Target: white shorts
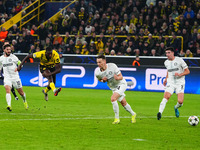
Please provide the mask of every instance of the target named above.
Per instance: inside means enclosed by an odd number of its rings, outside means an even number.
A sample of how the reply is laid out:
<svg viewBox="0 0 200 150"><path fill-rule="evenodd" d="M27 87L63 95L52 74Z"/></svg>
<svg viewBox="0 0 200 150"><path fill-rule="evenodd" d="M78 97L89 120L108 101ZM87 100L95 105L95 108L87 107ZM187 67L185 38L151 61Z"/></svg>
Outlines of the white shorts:
<svg viewBox="0 0 200 150"><path fill-rule="evenodd" d="M115 92L119 94L120 96L118 99L119 102L121 102L125 96L126 96L124 92L125 92L127 88L127 84L122 84L117 87L117 88L112 90L113 94Z"/></svg>
<svg viewBox="0 0 200 150"><path fill-rule="evenodd" d="M10 79L4 78L4 86L8 85L8 86L12 87L13 84L13 87L17 89L22 88L22 84L20 79L18 78L14 79Z"/></svg>
<svg viewBox="0 0 200 150"><path fill-rule="evenodd" d="M167 84L165 88L165 92L168 92L172 95L174 92L175 90L176 94L180 93L184 93L185 88L185 84L175 84L177 85L171 84Z"/></svg>

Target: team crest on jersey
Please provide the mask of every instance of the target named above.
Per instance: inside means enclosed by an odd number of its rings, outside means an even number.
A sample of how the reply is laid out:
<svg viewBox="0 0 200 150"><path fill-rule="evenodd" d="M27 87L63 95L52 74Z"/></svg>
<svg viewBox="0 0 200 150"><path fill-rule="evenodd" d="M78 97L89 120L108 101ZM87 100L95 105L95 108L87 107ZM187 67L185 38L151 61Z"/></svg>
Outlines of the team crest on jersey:
<svg viewBox="0 0 200 150"><path fill-rule="evenodd" d="M109 71L109 75L112 75L112 71Z"/></svg>
<svg viewBox="0 0 200 150"><path fill-rule="evenodd" d="M177 66L177 62L176 63L175 61L174 66Z"/></svg>
<svg viewBox="0 0 200 150"><path fill-rule="evenodd" d="M10 58L9 57L8 62L12 62L12 59Z"/></svg>

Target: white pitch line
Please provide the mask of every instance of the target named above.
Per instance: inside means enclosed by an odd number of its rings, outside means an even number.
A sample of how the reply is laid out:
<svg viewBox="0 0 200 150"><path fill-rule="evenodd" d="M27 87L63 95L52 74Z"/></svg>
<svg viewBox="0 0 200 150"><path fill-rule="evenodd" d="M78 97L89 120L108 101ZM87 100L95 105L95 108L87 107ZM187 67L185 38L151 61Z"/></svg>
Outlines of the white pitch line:
<svg viewBox="0 0 200 150"><path fill-rule="evenodd" d="M64 117L100 117L104 118L109 117L113 117L111 116L107 116L103 117L105 116L88 115L81 115L65 114L36 114L20 113L14 113L8 112L10 113L0 113L0 115L4 115L19 116L52 116L56 117L55 116L62 117L66 116ZM155 116L144 116L138 115L137 118L157 118L156 114ZM176 116L174 116L162 116L162 118L172 118ZM132 116L121 116L123 117L119 117L122 118L129 118ZM186 117L190 117L188 116L179 116L184 118ZM196 115L198 117L200 117L200 116Z"/></svg>
<svg viewBox="0 0 200 150"><path fill-rule="evenodd" d="M0 119L0 121L46 121L61 120L96 120L109 119L113 119L113 115L111 118L111 116L107 117L101 117L95 116L97 117L93 117L87 116L89 117L77 118L68 117L64 118L40 118L32 119L34 118L26 119ZM148 119L154 118L158 118L154 116L141 116L136 118L148 118L146 119L150 118ZM163 118L175 118L175 116L163 116ZM119 117L122 118L132 118L129 116L122 116L124 117ZM185 118L189 117L187 116L181 116L179 117Z"/></svg>

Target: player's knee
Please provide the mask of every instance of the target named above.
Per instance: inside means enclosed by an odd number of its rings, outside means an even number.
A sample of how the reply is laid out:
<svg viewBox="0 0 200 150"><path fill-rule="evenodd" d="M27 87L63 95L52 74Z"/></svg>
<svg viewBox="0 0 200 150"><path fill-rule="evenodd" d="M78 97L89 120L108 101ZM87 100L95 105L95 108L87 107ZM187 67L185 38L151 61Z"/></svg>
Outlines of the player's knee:
<svg viewBox="0 0 200 150"><path fill-rule="evenodd" d="M180 104L183 104L183 100L178 100L179 105Z"/></svg>
<svg viewBox="0 0 200 150"><path fill-rule="evenodd" d="M111 102L113 102L117 100L117 98L112 96L111 98Z"/></svg>
<svg viewBox="0 0 200 150"><path fill-rule="evenodd" d="M124 98L121 102L121 104L123 107L127 105L126 99L125 101Z"/></svg>

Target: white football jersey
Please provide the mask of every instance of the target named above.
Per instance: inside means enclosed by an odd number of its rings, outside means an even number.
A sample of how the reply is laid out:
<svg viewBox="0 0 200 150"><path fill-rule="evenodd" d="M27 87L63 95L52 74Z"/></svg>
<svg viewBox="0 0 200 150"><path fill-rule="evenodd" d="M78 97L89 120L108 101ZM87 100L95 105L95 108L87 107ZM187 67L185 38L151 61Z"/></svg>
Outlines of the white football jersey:
<svg viewBox="0 0 200 150"><path fill-rule="evenodd" d="M185 62L182 58L178 57L174 57L176 58L173 61L167 60L164 62L164 64L167 69L168 73L168 77L167 81L168 83L177 84L185 84L185 76L177 77L179 76L175 77L175 73L179 73L179 74L184 72L184 69L188 68L187 64Z"/></svg>
<svg viewBox="0 0 200 150"><path fill-rule="evenodd" d="M0 68L4 68L3 69L4 78L12 79L16 78L20 78L19 77L18 71L15 72L16 67L17 69L17 64L19 60L14 54L10 54L10 56L6 57L3 55L0 57Z"/></svg>
<svg viewBox="0 0 200 150"><path fill-rule="evenodd" d="M116 64L112 63L107 63L106 66L107 64L107 69L105 71L101 71L100 68L97 69L95 73L95 75L100 81L103 77L107 77L108 81L107 82L108 87L112 90L116 89L119 85L123 84L127 84L125 79L124 78L121 80L115 80L114 78L114 74L119 75L121 72L117 66Z"/></svg>

